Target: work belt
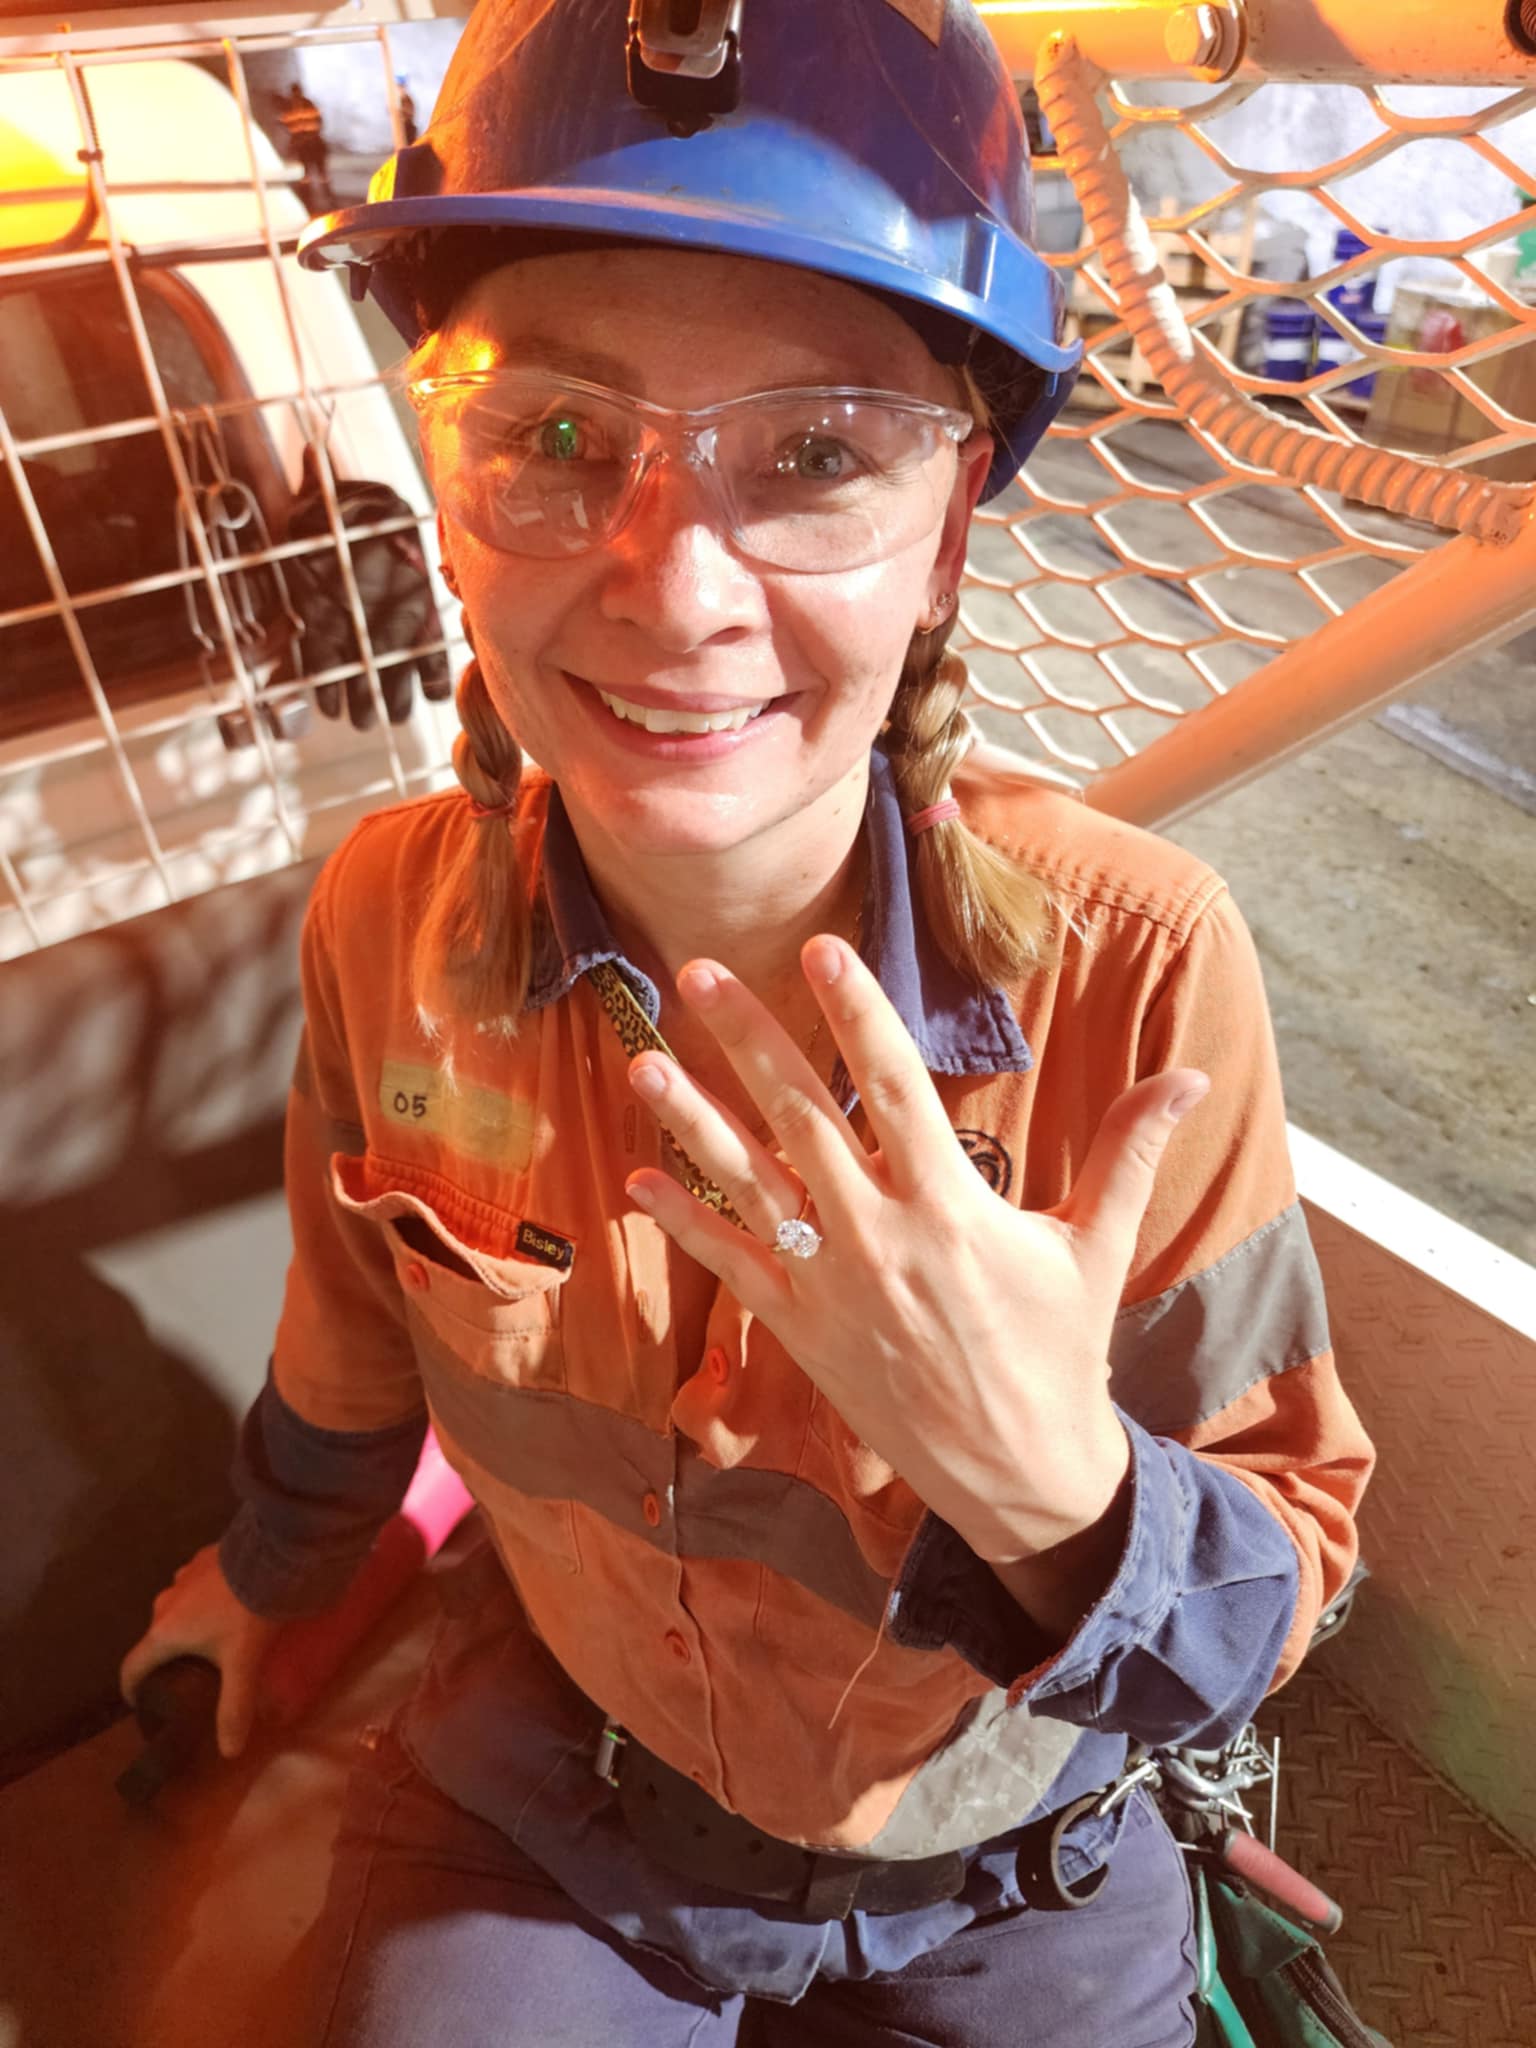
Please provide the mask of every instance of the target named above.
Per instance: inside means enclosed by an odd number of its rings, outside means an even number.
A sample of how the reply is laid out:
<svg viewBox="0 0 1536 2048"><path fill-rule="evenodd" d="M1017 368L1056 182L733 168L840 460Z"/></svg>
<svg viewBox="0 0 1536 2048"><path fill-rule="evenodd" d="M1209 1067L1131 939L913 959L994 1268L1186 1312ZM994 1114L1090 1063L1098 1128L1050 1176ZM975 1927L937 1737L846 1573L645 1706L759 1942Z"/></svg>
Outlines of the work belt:
<svg viewBox="0 0 1536 2048"><path fill-rule="evenodd" d="M921 1859L881 1859L809 1849L756 1830L745 1818L728 1812L697 1784L659 1758L587 1699L585 1706L597 1734L593 1769L618 1792L620 1807L633 1837L658 1863L689 1880L748 1897L774 1900L813 1922L846 1917L855 1910L881 1915L910 1911L958 1896L969 1871L965 1852L957 1850ZM1090 1904L1109 1875L1107 1864L1070 1885L1063 1874L1061 1852L1074 1822L1091 1811L1105 1816L1149 1776L1149 1765L1137 1760L1111 1785L1085 1795L1015 1832L1016 1880L1031 1910L1068 1910ZM462 1616L479 1610L488 1584L504 1591L510 1583L488 1544L439 1579L438 1593L446 1613Z"/></svg>
<svg viewBox="0 0 1536 2048"><path fill-rule="evenodd" d="M806 1848L758 1831L744 1818L726 1811L703 1789L609 1721L600 1739L595 1768L615 1788L632 1837L660 1864L694 1882L751 1897L779 1901L812 1922L844 1918L856 1910L879 1915L905 1912L955 1898L965 1886L968 1868L965 1853L955 1850L924 1858L887 1860ZM1065 1883L1060 1866L1060 1846L1071 1823L1110 1795L1092 1793L1024 1828L1017 1846L1017 1873L1027 1904L1036 1909L1056 1910L1087 1905L1108 1875L1107 1866L1074 1887Z"/></svg>

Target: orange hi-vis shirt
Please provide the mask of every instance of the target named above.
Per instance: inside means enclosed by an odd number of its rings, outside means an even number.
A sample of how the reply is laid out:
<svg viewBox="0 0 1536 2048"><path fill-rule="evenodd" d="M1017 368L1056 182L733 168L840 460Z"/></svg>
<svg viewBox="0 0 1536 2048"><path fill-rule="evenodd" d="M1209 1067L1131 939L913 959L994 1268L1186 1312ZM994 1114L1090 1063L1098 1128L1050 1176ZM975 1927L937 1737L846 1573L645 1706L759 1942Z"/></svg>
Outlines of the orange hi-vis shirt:
<svg viewBox="0 0 1536 2048"><path fill-rule="evenodd" d="M288 1432L341 1446L387 1440L427 1409L443 1449L475 1494L529 1624L577 1688L648 1747L767 1833L817 1846L908 1858L984 1841L1074 1786L1112 1776L1128 1739L1216 1747L1294 1663L1355 1561L1353 1517L1372 1454L1335 1374L1316 1271L1291 1176L1271 1031L1251 941L1220 880L1184 852L1042 788L958 793L969 825L1040 875L1058 907L1047 958L1009 989L977 991L944 962L917 909L889 764L872 755L863 950L917 1042L961 1144L1002 1200L1040 1210L1066 1197L1108 1106L1137 1078L1180 1064L1209 1073L1211 1094L1173 1133L1142 1230L1112 1345L1113 1393L1133 1450L1132 1522L1116 1577L1065 1645L1046 1640L963 1544L847 1426L768 1331L718 1287L700 1351L679 1356L668 1300L668 1239L624 1194L626 1176L669 1155L626 1081L629 1059L583 970L614 957L654 1015L656 991L618 956L552 784L529 772L511 825L536 911L536 968L528 1010L507 1033L418 1018L409 999L408 953L424 904L473 823L461 794L432 796L365 820L321 873L307 924L303 967L307 1028L291 1105L287 1168L295 1248L268 1393ZM303 1558L263 1530L260 1488L253 1488L223 1554L235 1590L269 1612L302 1604Z"/></svg>

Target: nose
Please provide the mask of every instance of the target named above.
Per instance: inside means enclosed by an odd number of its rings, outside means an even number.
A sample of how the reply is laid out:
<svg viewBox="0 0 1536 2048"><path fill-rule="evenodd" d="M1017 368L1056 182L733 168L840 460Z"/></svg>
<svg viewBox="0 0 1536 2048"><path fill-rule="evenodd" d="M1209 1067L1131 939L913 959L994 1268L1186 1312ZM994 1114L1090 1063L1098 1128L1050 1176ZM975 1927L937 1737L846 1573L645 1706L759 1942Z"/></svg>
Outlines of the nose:
<svg viewBox="0 0 1536 2048"><path fill-rule="evenodd" d="M659 455L642 481L636 506L619 535L606 547L599 603L604 617L636 626L669 652L684 653L711 641L748 632L764 618L764 595L757 577L731 547L727 516L707 461Z"/></svg>

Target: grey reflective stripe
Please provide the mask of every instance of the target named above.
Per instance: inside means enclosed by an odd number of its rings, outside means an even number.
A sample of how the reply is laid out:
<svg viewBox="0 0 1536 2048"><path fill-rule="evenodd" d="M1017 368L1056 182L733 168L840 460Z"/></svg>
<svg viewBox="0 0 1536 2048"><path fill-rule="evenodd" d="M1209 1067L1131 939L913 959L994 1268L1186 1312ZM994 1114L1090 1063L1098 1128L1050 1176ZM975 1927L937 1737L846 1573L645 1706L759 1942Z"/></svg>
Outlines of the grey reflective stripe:
<svg viewBox="0 0 1536 2048"><path fill-rule="evenodd" d="M794 1477L758 1468L717 1469L695 1454L685 1440L660 1437L634 1418L551 1389L504 1386L471 1373L418 1317L410 1318L425 1392L439 1429L468 1450L488 1476L533 1497L576 1500L630 1534L671 1555L765 1563L874 1630L888 1598L888 1582L865 1561L841 1508L816 1488ZM648 1494L660 1507L660 1521L652 1527L643 1510Z"/></svg>
<svg viewBox="0 0 1536 2048"><path fill-rule="evenodd" d="M673 1483L673 1445L633 1418L552 1389L499 1384L470 1372L417 1315L409 1320L427 1401L441 1429L466 1449L478 1465L493 1478L532 1497L577 1500L630 1531L672 1548L666 1517L658 1530L644 1520L642 1501L649 1492L665 1502Z"/></svg>
<svg viewBox="0 0 1536 2048"><path fill-rule="evenodd" d="M744 1466L722 1471L688 1451L681 1459L676 1495L677 1549L684 1555L747 1560L764 1563L874 1630L880 1623L889 1595L889 1582L865 1561L841 1507L818 1489L791 1476Z"/></svg>
<svg viewBox="0 0 1536 2048"><path fill-rule="evenodd" d="M995 1688L967 1706L942 1746L922 1764L901 1795L891 1817L861 1853L889 1857L918 1857L971 1846L1010 1829L1044 1800L1083 1731L1074 1725L1008 1705L1005 1688Z"/></svg>
<svg viewBox="0 0 1536 2048"><path fill-rule="evenodd" d="M1113 1398L1154 1434L1183 1431L1219 1413L1253 1385L1306 1362L1328 1348L1329 1335L1321 1277L1300 1205L1295 1203L1211 1266L1155 1298L1120 1311L1110 1345Z"/></svg>

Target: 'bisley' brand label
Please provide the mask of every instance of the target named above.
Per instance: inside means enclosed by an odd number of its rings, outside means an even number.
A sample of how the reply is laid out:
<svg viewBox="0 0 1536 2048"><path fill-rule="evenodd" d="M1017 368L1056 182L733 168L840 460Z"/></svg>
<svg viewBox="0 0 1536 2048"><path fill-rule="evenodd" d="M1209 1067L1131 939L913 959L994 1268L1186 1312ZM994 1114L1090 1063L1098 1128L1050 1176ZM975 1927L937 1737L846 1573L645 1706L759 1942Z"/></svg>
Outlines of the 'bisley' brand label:
<svg viewBox="0 0 1536 2048"><path fill-rule="evenodd" d="M513 1170L526 1169L532 1156L535 1115L533 1105L483 1087L450 1084L439 1070L414 1063L389 1060L381 1068L378 1096L380 1110L393 1124L427 1135L458 1153Z"/></svg>
<svg viewBox="0 0 1536 2048"><path fill-rule="evenodd" d="M562 1270L568 1270L572 1265L575 1247L572 1241L538 1224L525 1220L520 1224L515 1241L515 1250L520 1254Z"/></svg>

